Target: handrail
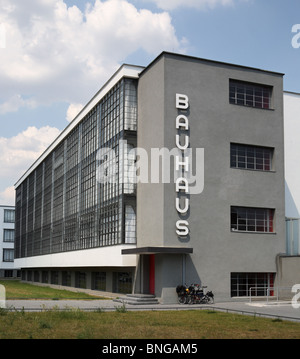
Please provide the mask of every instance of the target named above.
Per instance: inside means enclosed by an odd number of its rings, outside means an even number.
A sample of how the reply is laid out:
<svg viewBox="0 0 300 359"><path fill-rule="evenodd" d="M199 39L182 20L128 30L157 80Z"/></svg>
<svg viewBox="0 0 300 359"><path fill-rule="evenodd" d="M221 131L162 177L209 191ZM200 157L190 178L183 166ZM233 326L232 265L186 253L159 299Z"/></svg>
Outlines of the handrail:
<svg viewBox="0 0 300 359"><path fill-rule="evenodd" d="M267 294L268 293L268 289L270 289L274 290L274 287L264 286L257 286L249 288L249 292L250 296L249 295L250 303L252 302L252 290L263 289L263 290L267 290Z"/></svg>
<svg viewBox="0 0 300 359"><path fill-rule="evenodd" d="M275 297L277 302L279 301L279 295L280 291L287 290L288 290L289 293L292 293L292 287L278 287L262 286L258 286L256 287L251 287L249 290L249 296L250 304L252 301L252 297L256 297L257 296L252 296L252 291L255 290L264 290L266 294L267 300L266 298L267 303L269 302L269 298L272 297L272 298ZM273 292L273 295L271 295L271 292Z"/></svg>

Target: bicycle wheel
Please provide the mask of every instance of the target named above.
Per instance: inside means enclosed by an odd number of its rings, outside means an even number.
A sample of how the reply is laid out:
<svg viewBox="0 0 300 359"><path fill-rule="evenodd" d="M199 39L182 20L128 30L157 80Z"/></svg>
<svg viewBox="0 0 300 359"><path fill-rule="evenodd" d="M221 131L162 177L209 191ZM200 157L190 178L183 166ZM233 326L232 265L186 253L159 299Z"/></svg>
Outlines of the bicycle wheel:
<svg viewBox="0 0 300 359"><path fill-rule="evenodd" d="M202 296L200 300L200 304L207 304L208 302L208 298L205 294L204 296Z"/></svg>
<svg viewBox="0 0 300 359"><path fill-rule="evenodd" d="M214 297L208 296L208 303L210 304L214 304Z"/></svg>
<svg viewBox="0 0 300 359"><path fill-rule="evenodd" d="M188 295L186 298L186 303L184 304L193 304L193 299L191 295Z"/></svg>
<svg viewBox="0 0 300 359"><path fill-rule="evenodd" d="M178 299L178 303L181 304L185 304L185 296L179 296Z"/></svg>

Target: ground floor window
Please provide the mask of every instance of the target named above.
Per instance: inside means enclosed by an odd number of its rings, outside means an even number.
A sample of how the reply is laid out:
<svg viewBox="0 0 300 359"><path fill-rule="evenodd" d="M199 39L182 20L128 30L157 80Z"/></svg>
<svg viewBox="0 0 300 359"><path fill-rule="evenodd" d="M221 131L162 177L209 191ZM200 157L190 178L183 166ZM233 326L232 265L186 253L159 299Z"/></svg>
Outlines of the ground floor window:
<svg viewBox="0 0 300 359"><path fill-rule="evenodd" d="M71 286L71 272L69 271L62 271L62 285L65 286Z"/></svg>
<svg viewBox="0 0 300 359"><path fill-rule="evenodd" d="M114 282L114 292L117 293L126 293L128 294L132 292L132 280L133 282L132 273L130 272L115 272L114 274L113 272Z"/></svg>
<svg viewBox="0 0 300 359"><path fill-rule="evenodd" d="M92 289L97 290L106 291L106 273L104 272L93 272L92 275Z"/></svg>
<svg viewBox="0 0 300 359"><path fill-rule="evenodd" d="M34 271L34 282L39 282L40 280L39 275L39 271L35 270L37 271Z"/></svg>
<svg viewBox="0 0 300 359"><path fill-rule="evenodd" d="M9 278L13 277L13 270L5 270L4 272L4 276L5 278Z"/></svg>
<svg viewBox="0 0 300 359"><path fill-rule="evenodd" d="M78 288L86 289L87 288L86 285L86 273L84 272L76 272L75 275L75 287Z"/></svg>
<svg viewBox="0 0 300 359"><path fill-rule="evenodd" d="M231 273L231 297L254 296L273 296L274 292L269 289L274 287L274 283L275 273Z"/></svg>
<svg viewBox="0 0 300 359"><path fill-rule="evenodd" d="M42 271L42 283L48 283L48 271Z"/></svg>
<svg viewBox="0 0 300 359"><path fill-rule="evenodd" d="M59 277L59 272L57 271L52 271L51 274L51 284L55 284L58 285Z"/></svg>

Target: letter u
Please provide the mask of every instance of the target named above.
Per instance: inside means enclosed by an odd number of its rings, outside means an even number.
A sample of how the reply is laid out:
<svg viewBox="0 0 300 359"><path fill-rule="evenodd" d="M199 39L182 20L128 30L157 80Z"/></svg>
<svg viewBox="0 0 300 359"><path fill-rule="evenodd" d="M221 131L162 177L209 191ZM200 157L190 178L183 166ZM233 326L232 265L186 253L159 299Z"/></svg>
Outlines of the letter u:
<svg viewBox="0 0 300 359"><path fill-rule="evenodd" d="M180 206L180 199L178 198L176 198L176 209L179 213L183 214L187 212L189 208L189 199L187 198L185 198L185 204L183 210Z"/></svg>
<svg viewBox="0 0 300 359"><path fill-rule="evenodd" d="M185 136L185 144L183 145L180 144L180 137L177 133L176 138L176 144L177 148L179 148L181 150L186 150L188 148L189 144L189 137L187 136Z"/></svg>

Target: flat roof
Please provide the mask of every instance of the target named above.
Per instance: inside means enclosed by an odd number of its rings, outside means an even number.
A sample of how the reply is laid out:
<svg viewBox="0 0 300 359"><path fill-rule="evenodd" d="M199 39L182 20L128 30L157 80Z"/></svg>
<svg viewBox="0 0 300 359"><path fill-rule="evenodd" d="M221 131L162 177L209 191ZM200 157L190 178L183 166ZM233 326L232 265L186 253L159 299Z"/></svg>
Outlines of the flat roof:
<svg viewBox="0 0 300 359"><path fill-rule="evenodd" d="M188 60L188 59L193 60L197 60L202 62L213 63L221 66L225 66L241 68L258 71L261 72L273 74L280 76L284 76L285 74L284 73L267 70L257 68L248 66L241 65L230 63L219 61L202 58L199 57L176 53L164 51L158 55L148 66L144 68L140 75L141 75L145 72L157 61L163 56L167 56L181 58Z"/></svg>
<svg viewBox="0 0 300 359"><path fill-rule="evenodd" d="M22 176L15 184L15 189L23 182L25 178L29 176L43 161L59 144L83 119L116 84L123 78L133 78L137 79L140 73L144 68L144 67L126 64L123 64L104 85L95 95L84 107L77 115L69 125L65 128L45 151L41 155Z"/></svg>
<svg viewBox="0 0 300 359"><path fill-rule="evenodd" d="M284 91L284 94L286 94L300 96L300 93L296 92L288 91Z"/></svg>

